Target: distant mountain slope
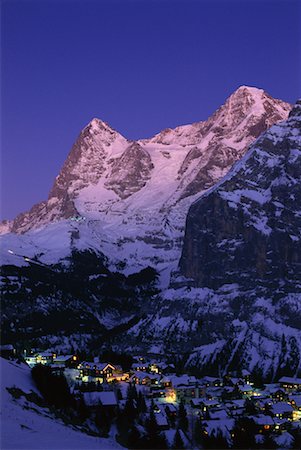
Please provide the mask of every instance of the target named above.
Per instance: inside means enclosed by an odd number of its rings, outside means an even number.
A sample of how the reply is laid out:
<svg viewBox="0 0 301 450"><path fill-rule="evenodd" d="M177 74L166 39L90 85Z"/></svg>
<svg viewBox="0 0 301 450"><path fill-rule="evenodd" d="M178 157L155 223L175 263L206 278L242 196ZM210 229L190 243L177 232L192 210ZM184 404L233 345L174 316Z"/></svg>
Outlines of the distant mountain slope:
<svg viewBox="0 0 301 450"><path fill-rule="evenodd" d="M47 201L35 205L29 212L21 214L11 223L2 223L2 232L6 233L2 245L5 251L11 247L16 253L25 254L22 247L30 257L40 253L41 260L55 262L69 254L73 248L95 248L110 256L113 262L123 261L128 270L137 270L148 265L159 265L160 270L176 265L180 253L186 215L189 207L195 198L215 184L246 151L250 143L265 129L274 123L286 118L290 109L290 104L272 98L261 89L242 86L229 97L225 103L206 121L163 131L151 139L135 142L129 141L100 119L93 119L80 134L52 187ZM6 252L2 262L13 262ZM55 233L58 240L49 242L49 237ZM24 234L24 238L19 236L13 233Z"/></svg>

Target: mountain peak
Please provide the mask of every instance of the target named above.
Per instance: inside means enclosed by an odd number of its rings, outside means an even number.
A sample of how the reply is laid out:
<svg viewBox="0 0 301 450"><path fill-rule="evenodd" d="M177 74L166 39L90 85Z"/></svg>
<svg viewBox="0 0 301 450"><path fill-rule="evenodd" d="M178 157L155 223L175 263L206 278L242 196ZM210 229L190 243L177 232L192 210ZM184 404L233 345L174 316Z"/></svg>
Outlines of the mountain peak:
<svg viewBox="0 0 301 450"><path fill-rule="evenodd" d="M93 118L84 129L90 131L91 134L97 134L100 132L109 132L110 134L115 133L117 133L108 123L98 118Z"/></svg>
<svg viewBox="0 0 301 450"><path fill-rule="evenodd" d="M264 91L264 90L260 88L258 88L254 86L240 85L234 92L234 94L240 92L247 92L251 94L256 94L265 92Z"/></svg>

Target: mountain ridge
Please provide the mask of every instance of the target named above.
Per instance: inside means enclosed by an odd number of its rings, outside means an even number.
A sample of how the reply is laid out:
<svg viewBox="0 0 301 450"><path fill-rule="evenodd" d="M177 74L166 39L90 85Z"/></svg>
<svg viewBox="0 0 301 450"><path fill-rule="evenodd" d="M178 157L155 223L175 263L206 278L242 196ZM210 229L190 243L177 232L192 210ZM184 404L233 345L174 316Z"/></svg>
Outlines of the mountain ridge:
<svg viewBox="0 0 301 450"><path fill-rule="evenodd" d="M79 135L51 189L47 200L36 205L28 212L20 214L12 223L1 224L3 230L12 244L20 239L12 239L15 234L27 235L24 241L31 241L36 232L42 237L42 230L51 227L56 231L60 225L64 234L79 235L77 241L70 239L68 247L85 244L111 255L113 261L126 263L129 270L138 270L149 265L160 265L159 270L168 270L171 265L175 268L180 255L186 216L191 203L226 174L234 162L240 159L262 128L286 118L291 106L280 100L273 99L261 89L241 87L230 96L226 101L208 120L170 130L169 143L159 142L156 136L149 140L130 141L100 119L93 118ZM29 250L31 256L35 253L51 253L52 249L46 244ZM75 224L73 218L81 219L80 223Z"/></svg>

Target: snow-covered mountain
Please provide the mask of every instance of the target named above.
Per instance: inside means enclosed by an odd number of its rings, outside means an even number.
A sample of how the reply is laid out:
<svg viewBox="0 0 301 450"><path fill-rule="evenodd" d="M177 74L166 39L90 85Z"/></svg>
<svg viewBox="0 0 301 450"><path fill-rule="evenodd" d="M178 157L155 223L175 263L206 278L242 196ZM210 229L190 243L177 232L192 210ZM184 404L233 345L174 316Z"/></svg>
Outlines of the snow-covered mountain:
<svg viewBox="0 0 301 450"><path fill-rule="evenodd" d="M6 234L2 237L3 263L22 263L21 259L14 258L6 252L10 247L16 252L31 257L39 255L40 260L47 263L54 262L69 255L72 249L83 249L90 248L108 255L113 263L121 262L128 272L150 265L166 270L165 284L168 283L170 269L176 267L180 254L186 216L190 205L203 192L210 188L227 173L235 161L239 160L258 135L273 124L286 118L291 106L283 101L274 99L261 89L241 86L226 101L208 120L163 131L152 138L135 142L128 140L100 119L93 119L80 133L51 189L48 200L33 206L30 211L19 215L12 223L2 223L1 231Z"/></svg>
<svg viewBox="0 0 301 450"><path fill-rule="evenodd" d="M301 374L301 100L292 109L287 120L273 126L259 137L244 156L232 169L227 176L192 204L188 213L179 276L174 275L174 285L179 288L166 290L158 300L153 312L147 315L128 332L128 339L134 347L137 342L146 349L155 347L165 354L172 348L176 355L187 353L186 365L217 374L240 368L244 368L263 374L271 379L285 374L295 376Z"/></svg>

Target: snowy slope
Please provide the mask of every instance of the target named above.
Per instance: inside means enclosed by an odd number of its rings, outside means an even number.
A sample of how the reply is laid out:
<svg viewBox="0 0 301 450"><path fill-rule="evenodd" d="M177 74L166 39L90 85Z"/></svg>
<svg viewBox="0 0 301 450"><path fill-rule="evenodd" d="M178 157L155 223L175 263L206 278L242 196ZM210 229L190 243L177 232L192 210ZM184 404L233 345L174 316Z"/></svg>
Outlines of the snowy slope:
<svg viewBox="0 0 301 450"><path fill-rule="evenodd" d="M163 273L162 279L167 285L170 270L176 267L180 254L186 216L190 205L198 196L216 183L245 152L252 141L264 130L274 123L287 117L290 107L287 103L272 98L262 90L242 86L206 121L163 131L153 138L137 142L129 141L103 121L94 118L81 132L51 190L47 201L34 206L28 213L20 214L12 224L3 224L1 231L5 233L1 245L4 250L3 263L13 262L5 252L10 245L16 253L22 254L22 245L31 255L42 252L41 261L55 262L74 247L91 247L110 256L112 263L124 260L127 273L154 264ZM48 240L51 235L56 235L57 239L55 243ZM71 219L78 216L86 219L76 222Z"/></svg>
<svg viewBox="0 0 301 450"><path fill-rule="evenodd" d="M25 365L13 362L0 358L1 368L1 449L28 450L38 449L41 450L84 449L82 450L123 448L111 439L107 439L92 437L66 426L58 420L53 418L46 408L42 408L30 403L23 396L15 400L6 388L17 387L26 393L37 392L30 375L30 369Z"/></svg>

